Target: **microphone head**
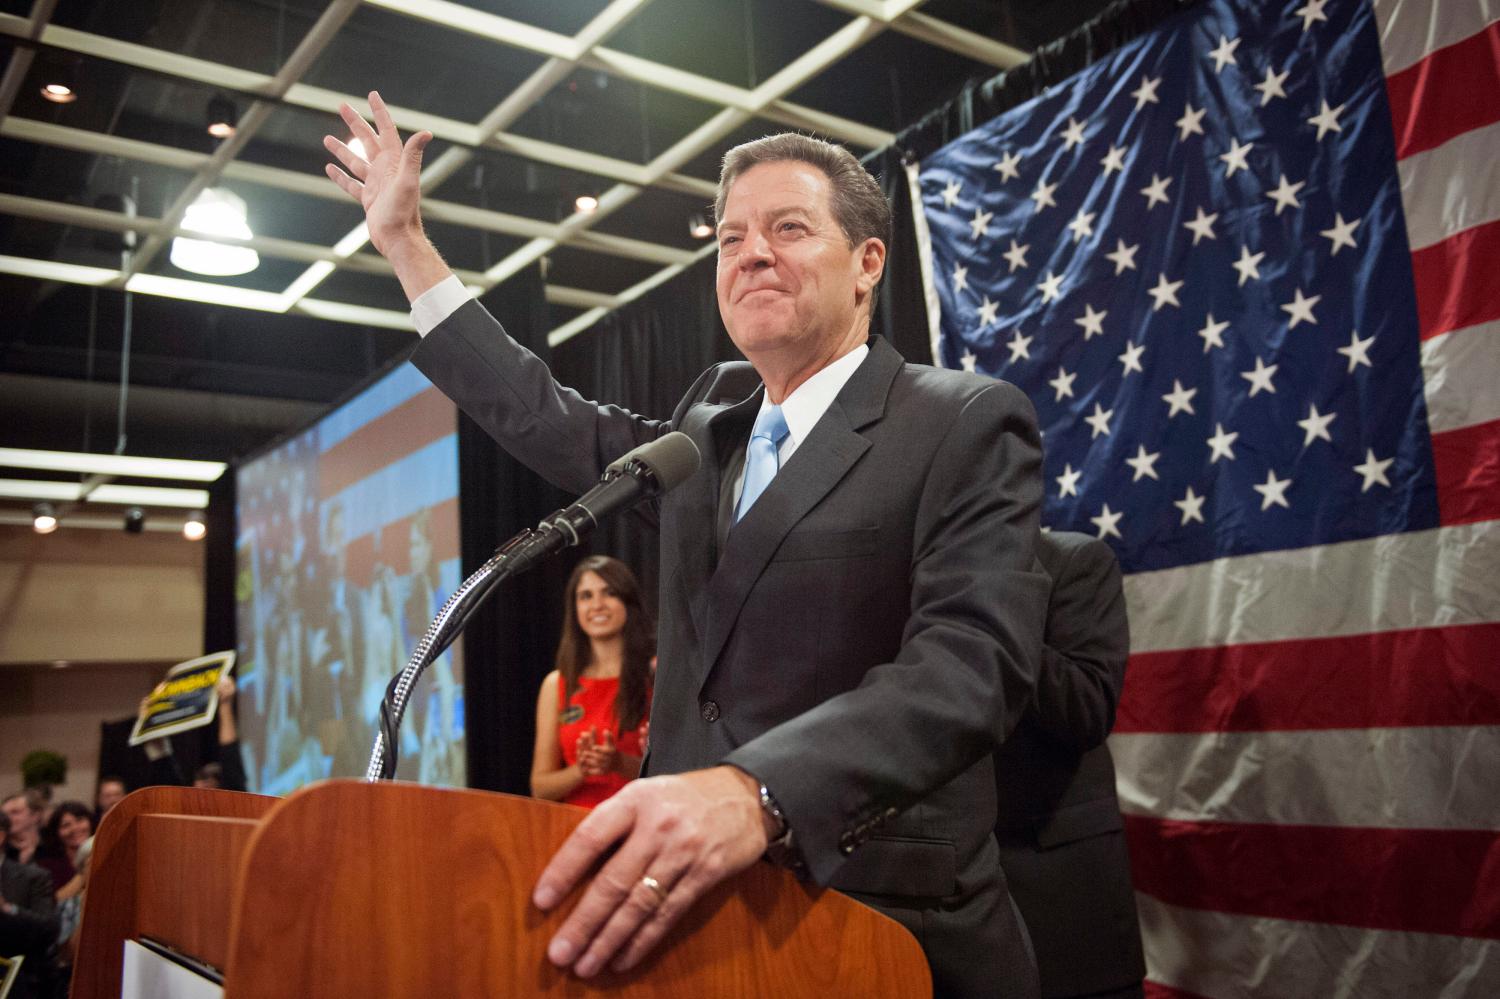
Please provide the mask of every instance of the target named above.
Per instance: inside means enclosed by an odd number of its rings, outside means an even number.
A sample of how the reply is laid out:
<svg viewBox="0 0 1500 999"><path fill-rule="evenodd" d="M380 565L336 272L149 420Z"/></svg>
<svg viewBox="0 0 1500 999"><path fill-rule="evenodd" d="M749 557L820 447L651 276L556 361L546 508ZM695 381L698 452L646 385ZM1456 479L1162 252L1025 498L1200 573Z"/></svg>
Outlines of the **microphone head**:
<svg viewBox="0 0 1500 999"><path fill-rule="evenodd" d="M701 462L699 450L690 437L683 432L675 431L637 447L614 461L608 467L606 474L621 472L632 462L638 462L648 470L656 481L662 493L676 487L696 472Z"/></svg>

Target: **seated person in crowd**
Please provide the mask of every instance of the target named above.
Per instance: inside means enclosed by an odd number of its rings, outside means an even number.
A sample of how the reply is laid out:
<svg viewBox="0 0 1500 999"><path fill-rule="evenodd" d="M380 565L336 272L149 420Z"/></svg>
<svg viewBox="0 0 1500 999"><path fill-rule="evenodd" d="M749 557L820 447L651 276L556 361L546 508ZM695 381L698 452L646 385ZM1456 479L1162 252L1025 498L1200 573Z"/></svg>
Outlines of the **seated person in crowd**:
<svg viewBox="0 0 1500 999"><path fill-rule="evenodd" d="M98 783L94 819L94 827L97 829L105 814L130 792L125 781L120 776L103 776Z"/></svg>
<svg viewBox="0 0 1500 999"><path fill-rule="evenodd" d="M43 796L35 789L29 788L22 792L8 796L0 805L8 818L10 829L6 843L6 855L25 864L32 864L45 870L51 878L53 891L60 889L73 877L74 871L63 848L56 840L47 836L44 827L45 806Z"/></svg>
<svg viewBox="0 0 1500 999"><path fill-rule="evenodd" d="M23 957L21 973L8 999L39 999L43 994L49 952L58 935L59 926L51 879L48 873L35 865L14 859L8 846L0 861L0 955ZM6 808L0 812L0 839L8 843L13 832L11 801L24 800L20 794L5 800Z"/></svg>
<svg viewBox="0 0 1500 999"><path fill-rule="evenodd" d="M1036 556L1051 579L1042 662L1035 695L1018 726L996 754L997 834L1002 868L1032 936L1043 997L1141 996L1145 967L1112 758L1105 740L1113 726L1129 650L1129 631L1120 571L1111 548L1099 539L1071 532L1041 533Z"/></svg>
<svg viewBox="0 0 1500 999"><path fill-rule="evenodd" d="M593 808L639 775L651 692L651 664L654 648L654 626L640 599L638 583L628 567L616 559L593 555L578 563L566 588L565 618L554 669L543 681L538 694L536 735L531 780L533 796Z"/></svg>

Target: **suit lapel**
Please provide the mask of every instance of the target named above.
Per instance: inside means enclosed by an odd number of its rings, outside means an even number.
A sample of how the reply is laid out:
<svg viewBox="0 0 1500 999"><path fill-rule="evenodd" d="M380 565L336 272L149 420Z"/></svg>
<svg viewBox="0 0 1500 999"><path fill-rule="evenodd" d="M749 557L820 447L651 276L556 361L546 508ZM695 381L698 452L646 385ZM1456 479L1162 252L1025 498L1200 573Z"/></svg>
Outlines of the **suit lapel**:
<svg viewBox="0 0 1500 999"><path fill-rule="evenodd" d="M877 337L871 339L871 351L809 435L731 533L710 579L705 600L696 602L704 610L694 615L704 642L700 683L717 660L746 599L785 537L842 479L871 445L858 431L881 416L892 379L903 363L899 354ZM759 393L754 398L758 409Z"/></svg>

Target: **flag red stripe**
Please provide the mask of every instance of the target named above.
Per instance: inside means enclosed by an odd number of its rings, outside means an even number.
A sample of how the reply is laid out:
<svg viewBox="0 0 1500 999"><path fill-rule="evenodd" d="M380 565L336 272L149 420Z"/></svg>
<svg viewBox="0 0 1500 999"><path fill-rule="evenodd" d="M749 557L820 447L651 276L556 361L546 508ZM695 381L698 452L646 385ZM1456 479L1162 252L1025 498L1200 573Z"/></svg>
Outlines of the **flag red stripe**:
<svg viewBox="0 0 1500 999"><path fill-rule="evenodd" d="M429 388L417 394L358 429L332 447L320 457L318 469L320 497L327 499L401 458L456 431L455 406L437 388Z"/></svg>
<svg viewBox="0 0 1500 999"><path fill-rule="evenodd" d="M380 527L378 543L373 531L349 540L346 551L346 577L354 587L367 588L374 582L376 565L388 566L398 577L411 572L410 528L415 516L407 516L392 521ZM428 536L431 546L431 562L436 563L460 556L458 499L454 496L429 508Z"/></svg>
<svg viewBox="0 0 1500 999"><path fill-rule="evenodd" d="M1187 822L1126 815L1125 822L1136 889L1173 905L1248 915L1389 930L1500 939L1500 837L1488 830L1399 829Z"/></svg>
<svg viewBox="0 0 1500 999"><path fill-rule="evenodd" d="M1387 78L1387 87L1396 141L1397 160L1438 146L1461 133L1500 121L1500 22L1496 22L1466 39L1436 51L1406 69Z"/></svg>
<svg viewBox="0 0 1500 999"><path fill-rule="evenodd" d="M1500 725L1500 670L1495 670L1495 649L1500 648L1500 622L1381 632L1347 636L1140 653L1131 655L1114 731L1122 733L1302 730L1405 726Z"/></svg>
<svg viewBox="0 0 1500 999"><path fill-rule="evenodd" d="M1432 435L1433 454L1438 487L1440 522L1446 526L1500 518L1500 419Z"/></svg>
<svg viewBox="0 0 1500 999"><path fill-rule="evenodd" d="M1494 263L1500 253L1500 220L1470 228L1411 254L1417 302L1420 337L1425 339L1500 318L1500 269Z"/></svg>

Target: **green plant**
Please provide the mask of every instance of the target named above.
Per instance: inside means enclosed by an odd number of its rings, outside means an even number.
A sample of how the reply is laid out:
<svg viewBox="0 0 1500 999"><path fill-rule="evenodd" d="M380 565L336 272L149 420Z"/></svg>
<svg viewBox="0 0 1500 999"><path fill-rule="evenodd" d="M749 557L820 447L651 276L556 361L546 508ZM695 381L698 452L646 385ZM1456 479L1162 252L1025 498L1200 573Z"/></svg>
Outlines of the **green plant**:
<svg viewBox="0 0 1500 999"><path fill-rule="evenodd" d="M66 782L67 772L67 760L65 756L51 750L37 749L26 754L21 761L21 770L24 786L28 788L59 785Z"/></svg>

